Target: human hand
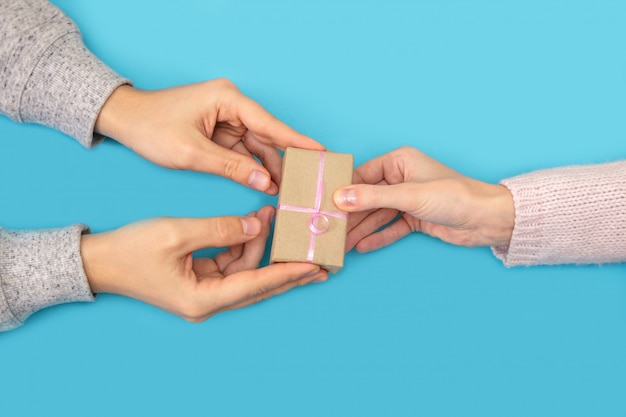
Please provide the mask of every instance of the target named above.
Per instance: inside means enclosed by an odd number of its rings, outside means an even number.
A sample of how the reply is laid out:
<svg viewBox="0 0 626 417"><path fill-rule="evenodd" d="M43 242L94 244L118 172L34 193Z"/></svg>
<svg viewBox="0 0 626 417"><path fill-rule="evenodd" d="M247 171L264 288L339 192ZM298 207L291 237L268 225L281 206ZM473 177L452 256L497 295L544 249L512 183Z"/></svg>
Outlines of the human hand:
<svg viewBox="0 0 626 417"><path fill-rule="evenodd" d="M260 105L240 92L234 84L224 78L211 81L154 91L142 91L126 85L116 89L103 106L95 126L95 131L118 141L148 160L167 168L191 170L221 175L247 186L273 195L277 193L280 181L282 160L278 150L289 146L319 150L325 149L319 143L297 132L275 118Z"/></svg>
<svg viewBox="0 0 626 417"><path fill-rule="evenodd" d="M450 243L465 246L508 246L514 224L514 207L511 194L504 186L485 183L462 175L414 148L403 147L365 163L355 170L353 185L341 188L334 193L334 202L340 209L351 212L346 248L347 252L355 247L359 252L366 252L386 246L414 231L422 232Z"/></svg>
<svg viewBox="0 0 626 417"><path fill-rule="evenodd" d="M243 307L289 290L296 286L326 280L329 274L315 265L306 263L280 263L257 269L263 254L274 212L273 208L268 206L246 217L190 218L160 218L134 223L113 231L83 236L81 240L81 254L84 266L93 293L114 293L141 300L194 322L200 322L220 312ZM230 247L213 258L192 259L192 252L207 247L226 247Z"/></svg>

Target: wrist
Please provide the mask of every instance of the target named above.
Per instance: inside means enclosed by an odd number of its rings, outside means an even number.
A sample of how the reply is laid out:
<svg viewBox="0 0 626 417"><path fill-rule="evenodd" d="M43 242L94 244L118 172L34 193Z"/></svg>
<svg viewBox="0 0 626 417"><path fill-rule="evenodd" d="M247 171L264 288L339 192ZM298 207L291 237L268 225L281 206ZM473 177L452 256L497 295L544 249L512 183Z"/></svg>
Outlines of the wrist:
<svg viewBox="0 0 626 417"><path fill-rule="evenodd" d="M129 132L136 123L132 119L132 115L136 114L141 104L143 95L141 91L129 85L122 85L113 91L101 109L95 124L95 132L111 138L129 147L128 139L134 136Z"/></svg>
<svg viewBox="0 0 626 417"><path fill-rule="evenodd" d="M104 243L101 234L90 234L82 236L80 244L80 251L84 269L91 291L95 293L111 292L107 283L106 276L106 262L101 261L107 257L103 252L103 247Z"/></svg>
<svg viewBox="0 0 626 417"><path fill-rule="evenodd" d="M485 211L484 224L487 226L484 232L489 242L489 246L500 246L504 247L509 246L515 222L515 211L513 198L511 193L505 186L498 184L489 184L491 189L489 199L484 206L489 209Z"/></svg>

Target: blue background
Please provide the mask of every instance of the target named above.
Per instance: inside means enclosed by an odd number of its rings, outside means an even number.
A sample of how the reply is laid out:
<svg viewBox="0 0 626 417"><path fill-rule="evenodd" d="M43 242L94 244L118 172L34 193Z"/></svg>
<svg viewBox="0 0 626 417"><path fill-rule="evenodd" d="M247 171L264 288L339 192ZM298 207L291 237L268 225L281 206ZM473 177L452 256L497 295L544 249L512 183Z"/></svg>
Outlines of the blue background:
<svg viewBox="0 0 626 417"><path fill-rule="evenodd" d="M348 253L344 270L326 283L308 286L243 310L223 314L196 326L138 301L111 295L100 296L96 303L59 306L34 314L22 328L0 335L0 416L219 415L315 416L325 415L524 416L626 416L626 280L623 265L505 268L488 250L454 247L417 233L386 249L368 254ZM490 182L536 169L569 164L602 162L624 158L626 107L626 2L605 0L548 0L314 1L88 1L57 0L57 4L81 26L86 44L102 59L141 88L152 89L226 76L279 118L336 151L354 153L357 164L402 145L412 145L468 175ZM211 216L246 213L276 200L213 176L164 170L145 161L111 140L88 152L70 138L44 127L17 125L0 117L0 222L10 228L56 227L84 221L98 232L151 216Z"/></svg>

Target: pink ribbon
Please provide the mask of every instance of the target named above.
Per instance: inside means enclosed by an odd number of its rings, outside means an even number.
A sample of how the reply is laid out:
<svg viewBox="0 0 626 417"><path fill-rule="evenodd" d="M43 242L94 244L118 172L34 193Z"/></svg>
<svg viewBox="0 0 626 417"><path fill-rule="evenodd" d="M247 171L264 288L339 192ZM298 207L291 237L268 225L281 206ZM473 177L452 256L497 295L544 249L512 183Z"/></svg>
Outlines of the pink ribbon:
<svg viewBox="0 0 626 417"><path fill-rule="evenodd" d="M311 214L308 221L308 227L311 233L307 257L307 262L312 262L314 255L316 236L325 233L331 224L327 216L339 218L347 219L347 213L336 211L321 210L320 207L324 189L323 178L325 157L326 151L320 151L320 157L318 167L317 187L314 208L298 206L286 205L279 204L277 210L284 210L307 213Z"/></svg>

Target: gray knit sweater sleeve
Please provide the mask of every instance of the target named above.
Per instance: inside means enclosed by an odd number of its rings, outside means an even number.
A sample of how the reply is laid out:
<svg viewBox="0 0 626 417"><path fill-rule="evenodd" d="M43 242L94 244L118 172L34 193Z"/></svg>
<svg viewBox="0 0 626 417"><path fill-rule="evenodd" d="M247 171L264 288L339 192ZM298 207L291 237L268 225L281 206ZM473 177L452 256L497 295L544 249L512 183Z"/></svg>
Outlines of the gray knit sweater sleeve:
<svg viewBox="0 0 626 417"><path fill-rule="evenodd" d="M118 86L130 82L114 72L94 56L83 44L79 30L74 23L55 6L43 0L1 0L0 5L0 111L16 121L39 123L59 130L73 137L86 147L91 147L103 139L100 135L94 135L93 131L98 114L105 101Z"/></svg>
<svg viewBox="0 0 626 417"><path fill-rule="evenodd" d="M94 297L90 289L84 270L80 253L80 237L88 229L80 224L66 228L37 231L11 231L0 228L0 331L8 330L21 325L28 316L37 310L57 304L73 301L93 301Z"/></svg>
<svg viewBox="0 0 626 417"><path fill-rule="evenodd" d="M19 122L34 122L57 129L73 137L86 147L91 147L102 139L93 132L96 119L105 101L118 86L128 82L106 66L87 50L74 23L57 8L44 0L0 0L0 112ZM73 301L92 301L94 297L89 287L80 256L80 237L88 230L80 224L61 229L23 232L0 229L0 331L17 327L33 312L51 305Z"/></svg>

